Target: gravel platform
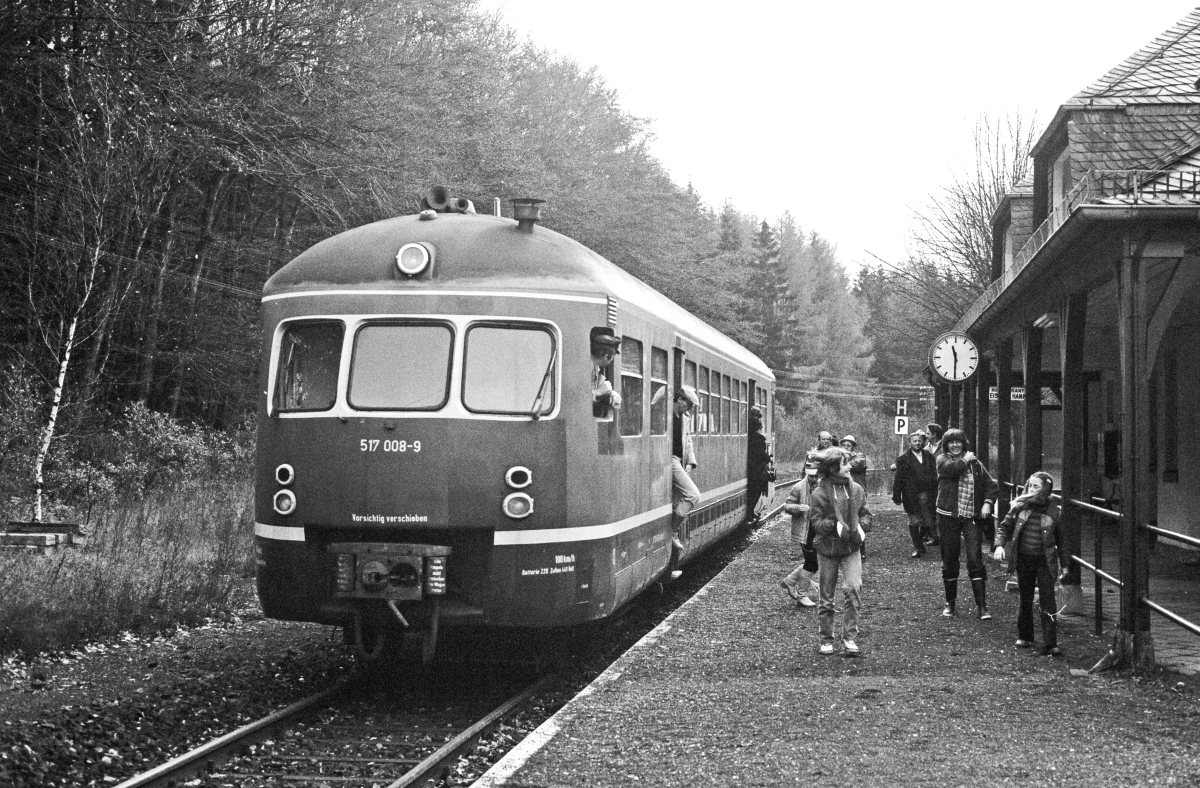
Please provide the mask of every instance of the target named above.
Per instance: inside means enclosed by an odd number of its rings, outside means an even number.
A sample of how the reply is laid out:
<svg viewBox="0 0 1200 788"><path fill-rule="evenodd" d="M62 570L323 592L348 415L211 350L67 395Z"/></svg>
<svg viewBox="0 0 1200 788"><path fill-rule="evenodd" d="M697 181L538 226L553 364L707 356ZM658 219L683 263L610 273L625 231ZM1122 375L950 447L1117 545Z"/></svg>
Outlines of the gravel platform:
<svg viewBox="0 0 1200 788"><path fill-rule="evenodd" d="M1017 594L1005 594L1001 565L987 558L990 621L976 620L964 564L959 617L943 619L940 564L935 552L911 560L905 515L889 507L877 512L875 532L869 537L858 658L819 656L815 613L797 608L777 583L790 566L787 520L783 517L693 599L528 739L530 743L495 766L478 785L521 788L569 786L864 785L1200 786L1200 682L1177 674L1085 673L1107 652L1108 642L1091 634L1091 619L1067 618L1060 627L1061 659L1014 648Z"/></svg>

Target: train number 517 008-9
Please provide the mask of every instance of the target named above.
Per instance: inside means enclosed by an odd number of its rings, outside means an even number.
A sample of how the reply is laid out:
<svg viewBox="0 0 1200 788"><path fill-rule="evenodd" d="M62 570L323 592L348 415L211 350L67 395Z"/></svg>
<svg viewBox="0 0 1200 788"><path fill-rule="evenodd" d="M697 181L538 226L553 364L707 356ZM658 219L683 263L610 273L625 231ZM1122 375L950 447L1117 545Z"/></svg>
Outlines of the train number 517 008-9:
<svg viewBox="0 0 1200 788"><path fill-rule="evenodd" d="M400 440L360 439L360 450L363 452L373 452L377 451L402 453L410 451L418 454L422 449L422 443L418 440L412 441Z"/></svg>

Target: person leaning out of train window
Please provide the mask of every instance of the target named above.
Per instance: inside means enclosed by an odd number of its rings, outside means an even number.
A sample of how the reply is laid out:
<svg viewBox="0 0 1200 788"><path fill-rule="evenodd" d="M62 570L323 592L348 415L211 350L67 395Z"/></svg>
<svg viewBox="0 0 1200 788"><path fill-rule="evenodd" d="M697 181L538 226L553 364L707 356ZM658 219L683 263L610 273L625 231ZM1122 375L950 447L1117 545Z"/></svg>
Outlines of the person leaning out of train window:
<svg viewBox="0 0 1200 788"><path fill-rule="evenodd" d="M615 356L619 351L621 340L613 334L611 329L605 328L593 332L591 343L593 414L598 417L607 417L611 411L621 407L621 398L606 375L606 371L611 367Z"/></svg>
<svg viewBox="0 0 1200 788"><path fill-rule="evenodd" d="M1056 578L1068 568L1069 558L1057 549L1059 509L1049 501L1055 483L1049 474L1039 471L1031 475L1022 494L1014 500L1008 513L997 529L994 557L998 562L1007 559L1008 571L1016 571L1019 593L1019 608L1017 624L1018 638L1015 644L1018 648L1030 648L1034 640L1033 601L1035 586L1038 591L1044 654L1057 656L1061 654L1057 639L1057 614L1055 587Z"/></svg>
<svg viewBox="0 0 1200 788"><path fill-rule="evenodd" d="M957 428L946 431L936 462L938 485L936 504L937 523L941 544L942 571L946 603L942 616L956 616L957 585L960 569L960 552L965 552L969 577L980 620L992 619L986 603L986 583L987 575L982 556L983 520L991 518L998 492L998 486L982 463L971 451L964 432Z"/></svg>
<svg viewBox="0 0 1200 788"><path fill-rule="evenodd" d="M670 561L671 579L677 579L683 573L679 568L681 556L684 548L685 523L689 513L701 502L701 496L697 486L690 476L688 471L698 466L687 416L699 403L699 396L693 387L684 385L675 394L673 403L672 456L672 549Z"/></svg>
<svg viewBox="0 0 1200 788"><path fill-rule="evenodd" d="M819 654L829 655L835 652L834 623L835 612L834 595L840 583L845 597L841 632L843 652L845 656L858 656L860 652L857 642L859 611L861 607L862 575L861 549L872 526L872 514L867 506L865 490L850 478L850 457L840 448L825 449L818 454L818 482L809 499L809 528L814 534L813 545L817 553L819 570L819 601L817 614L820 637Z"/></svg>

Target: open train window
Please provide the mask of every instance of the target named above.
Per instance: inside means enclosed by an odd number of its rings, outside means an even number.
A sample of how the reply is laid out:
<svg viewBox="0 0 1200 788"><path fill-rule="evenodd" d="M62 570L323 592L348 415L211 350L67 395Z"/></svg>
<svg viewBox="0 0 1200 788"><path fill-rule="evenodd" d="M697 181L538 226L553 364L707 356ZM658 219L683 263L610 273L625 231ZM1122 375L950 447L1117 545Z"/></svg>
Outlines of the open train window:
<svg viewBox="0 0 1200 788"><path fill-rule="evenodd" d="M650 429L651 435L666 435L668 426L668 415L671 404L667 395L668 379L668 359L667 350L651 347L651 376Z"/></svg>
<svg viewBox="0 0 1200 788"><path fill-rule="evenodd" d="M454 334L451 326L443 323L419 321L367 323L356 334L350 373L348 396L351 407L363 410L440 410L448 401L451 363Z"/></svg>
<svg viewBox="0 0 1200 788"><path fill-rule="evenodd" d="M340 321L288 323L282 334L275 379L274 407L277 412L322 411L331 409L336 401L341 352L345 327Z"/></svg>
<svg viewBox="0 0 1200 788"><path fill-rule="evenodd" d="M620 431L623 436L641 435L643 428L643 389L644 383L643 370L642 343L627 336L622 339L620 356L621 370L621 388L622 406L620 410Z"/></svg>
<svg viewBox="0 0 1200 788"><path fill-rule="evenodd" d="M463 376L462 404L471 412L510 415L544 416L553 412L556 400L555 375L557 357L555 340L550 331L542 326L510 324L474 324L466 331Z"/></svg>
<svg viewBox="0 0 1200 788"><path fill-rule="evenodd" d="M700 365L697 389L700 401L696 411L696 421L695 430L697 434L706 433L710 431L710 420L709 368Z"/></svg>

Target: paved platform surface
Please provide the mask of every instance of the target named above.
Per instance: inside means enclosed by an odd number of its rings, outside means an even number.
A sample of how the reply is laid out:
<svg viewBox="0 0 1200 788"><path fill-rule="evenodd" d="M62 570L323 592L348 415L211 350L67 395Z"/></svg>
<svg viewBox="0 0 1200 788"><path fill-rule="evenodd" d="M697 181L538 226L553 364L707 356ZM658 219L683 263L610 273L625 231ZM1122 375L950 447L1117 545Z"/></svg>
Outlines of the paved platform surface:
<svg viewBox="0 0 1200 788"><path fill-rule="evenodd" d="M976 620L969 597L960 600L961 616L941 618L940 564L933 555L911 560L903 513L884 510L868 543L860 658L818 656L815 614L794 604L777 585L790 566L787 522L778 519L744 554L475 784L482 787L788 785L1200 785L1200 682L1174 673L1139 678L1126 673L1086 673L1107 651L1108 639L1091 634L1091 618L1065 621L1059 638L1066 655L1058 659L1014 648L1016 595L1003 593L1004 577L997 564L988 560L991 621Z"/></svg>

